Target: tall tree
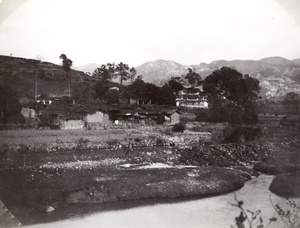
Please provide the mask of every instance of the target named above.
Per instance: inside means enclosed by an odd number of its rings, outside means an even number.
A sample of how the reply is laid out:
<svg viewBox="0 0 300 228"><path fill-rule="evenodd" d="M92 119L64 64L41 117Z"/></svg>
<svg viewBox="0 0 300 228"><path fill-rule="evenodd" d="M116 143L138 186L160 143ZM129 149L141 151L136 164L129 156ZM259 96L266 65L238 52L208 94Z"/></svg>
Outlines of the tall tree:
<svg viewBox="0 0 300 228"><path fill-rule="evenodd" d="M196 86L198 85L201 80L201 78L200 74L196 73L195 70L194 70L190 68L188 68L188 72L185 77L191 85Z"/></svg>
<svg viewBox="0 0 300 228"><path fill-rule="evenodd" d="M131 69L130 67L129 73L129 77L131 81L131 83L133 83L136 73L137 73L134 67L132 67Z"/></svg>
<svg viewBox="0 0 300 228"><path fill-rule="evenodd" d="M65 54L61 54L59 58L62 59L62 67L66 73L68 79L69 95L70 97L71 95L71 90L70 86L71 87L70 85L71 81L70 83L71 77L70 77L72 62L73 64L72 60L68 59L66 55Z"/></svg>
<svg viewBox="0 0 300 228"><path fill-rule="evenodd" d="M141 78L137 78L132 84L127 87L127 91L129 96L137 100L148 100L147 93L146 84Z"/></svg>
<svg viewBox="0 0 300 228"><path fill-rule="evenodd" d="M259 90L260 92L259 81L256 79L252 78L247 75L244 76L239 72L233 69L227 67L223 67L220 69L215 71L204 80L204 92L212 94L220 95L230 100L237 102L238 104L242 104L248 101L254 102L258 96Z"/></svg>
<svg viewBox="0 0 300 228"><path fill-rule="evenodd" d="M119 77L120 81L120 84L123 84L123 81L125 81L129 79L130 78L129 67L128 65L123 63L124 62L120 62L116 67L116 77Z"/></svg>
<svg viewBox="0 0 300 228"><path fill-rule="evenodd" d="M256 121L257 117L255 113L254 106L255 102L258 97L258 94L260 90L259 81L256 79L252 78L248 75L243 76L241 73L233 69L227 67L223 67L220 69L215 71L204 80L204 92L209 95L210 103L215 104L219 104L218 100L227 99L225 100L231 101L230 105L226 108L232 107L233 108L232 103L235 107L239 107L242 109L234 109L237 114L243 112L243 121L246 123L252 123ZM236 110L240 110L237 113ZM216 108L215 106L211 108Z"/></svg>

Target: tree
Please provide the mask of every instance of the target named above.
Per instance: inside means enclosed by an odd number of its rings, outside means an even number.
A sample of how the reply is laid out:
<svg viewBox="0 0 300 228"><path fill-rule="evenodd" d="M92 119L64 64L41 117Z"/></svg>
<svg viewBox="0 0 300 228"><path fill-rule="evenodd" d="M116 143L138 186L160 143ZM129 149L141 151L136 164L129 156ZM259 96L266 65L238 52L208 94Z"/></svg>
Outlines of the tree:
<svg viewBox="0 0 300 228"><path fill-rule="evenodd" d="M68 79L69 95L70 97L71 95L70 80L71 80L70 75L72 63L73 63L72 60L68 59L66 55L65 54L61 54L59 58L62 59L62 67L66 73Z"/></svg>
<svg viewBox="0 0 300 228"><path fill-rule="evenodd" d="M188 68L188 72L189 71L186 75L185 77L191 85L195 86L199 85L199 84L201 80L201 78L200 74L196 73L195 70L194 70L190 68Z"/></svg>
<svg viewBox="0 0 300 228"><path fill-rule="evenodd" d="M147 100L147 97L146 84L141 78L137 78L131 85L129 85L127 89L129 96L137 100Z"/></svg>
<svg viewBox="0 0 300 228"><path fill-rule="evenodd" d="M219 95L219 97L224 97L227 99L237 102L238 104L242 104L249 101L253 102L257 99L259 91L260 91L259 82L257 79L252 78L247 75L244 76L239 72L233 69L227 67L223 67L220 69L215 71L204 80L204 86L203 88L205 93L212 95Z"/></svg>
<svg viewBox="0 0 300 228"><path fill-rule="evenodd" d="M59 58L62 59L62 65L63 69L67 72L71 71L71 67L73 62L71 61L73 60L68 59L66 55L65 54L61 54Z"/></svg>
<svg viewBox="0 0 300 228"><path fill-rule="evenodd" d="M175 105L175 98L176 98L171 87L166 83L165 84L165 85L158 90L160 99L158 100L158 104L165 105Z"/></svg>
<svg viewBox="0 0 300 228"><path fill-rule="evenodd" d="M160 100L161 96L160 98L160 89L162 89L154 84L150 83L146 83L146 89L148 98L151 102L151 103L155 104L159 104Z"/></svg>
<svg viewBox="0 0 300 228"><path fill-rule="evenodd" d="M136 71L134 67L132 67L131 69L130 67L129 73L129 77L131 81L132 84L134 80L134 78L137 72Z"/></svg>
<svg viewBox="0 0 300 228"><path fill-rule="evenodd" d="M109 90L110 86L108 82L109 81L103 80L102 80L96 84L95 87L96 94L98 98L102 99L107 91Z"/></svg>
<svg viewBox="0 0 300 228"><path fill-rule="evenodd" d="M119 101L119 91L116 89L110 89L105 93L104 98L108 104L117 104Z"/></svg>
<svg viewBox="0 0 300 228"><path fill-rule="evenodd" d="M172 77L169 81L168 84L172 89L175 93L176 91L176 93L184 88L183 86L176 78Z"/></svg>
<svg viewBox="0 0 300 228"><path fill-rule="evenodd" d="M101 67L95 69L93 73L93 76L98 78L102 80L103 81L111 81L114 76L115 68L114 63L112 64L108 63L107 65L102 64Z"/></svg>
<svg viewBox="0 0 300 228"><path fill-rule="evenodd" d="M253 123L257 121L257 117L254 108L254 104L258 96L259 90L260 92L259 81L256 79L252 78L248 75L243 76L241 73L233 69L227 67L223 67L220 69L215 71L204 80L204 92L209 95L209 99L212 104L211 109L218 110L214 116L218 116L218 113L223 113L223 118L227 119L227 121L245 123ZM225 102L224 100L227 100L231 102Z"/></svg>
<svg viewBox="0 0 300 228"><path fill-rule="evenodd" d="M125 81L128 80L130 77L129 68L128 64L123 64L125 63L121 62L116 66L116 73L115 77L119 77L120 81L121 86L122 85L124 80Z"/></svg>

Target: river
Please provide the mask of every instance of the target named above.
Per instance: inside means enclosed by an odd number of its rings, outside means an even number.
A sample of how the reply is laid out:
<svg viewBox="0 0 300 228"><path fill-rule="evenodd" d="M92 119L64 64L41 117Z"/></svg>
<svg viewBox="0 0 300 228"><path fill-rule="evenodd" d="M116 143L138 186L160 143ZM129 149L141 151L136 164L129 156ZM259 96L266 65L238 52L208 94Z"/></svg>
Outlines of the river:
<svg viewBox="0 0 300 228"><path fill-rule="evenodd" d="M74 228L97 227L109 228L113 227L144 228L150 227L177 228L187 227L222 228L229 227L235 224L234 218L240 214L240 210L229 203L234 203L234 193L207 198L174 203L161 203L153 205L143 206L120 210L112 210L103 212L99 212L89 215L66 220L43 224L32 225L26 227L37 228L63 228L70 227ZM271 193L268 188L274 176L261 175L245 183L244 187L236 192L237 199L244 201L245 208L252 211L261 210L265 226L274 214L274 210L270 202L270 195L273 202L285 206L286 200ZM271 224L268 228L284 227L280 219L276 222ZM300 198L297 199L299 203Z"/></svg>

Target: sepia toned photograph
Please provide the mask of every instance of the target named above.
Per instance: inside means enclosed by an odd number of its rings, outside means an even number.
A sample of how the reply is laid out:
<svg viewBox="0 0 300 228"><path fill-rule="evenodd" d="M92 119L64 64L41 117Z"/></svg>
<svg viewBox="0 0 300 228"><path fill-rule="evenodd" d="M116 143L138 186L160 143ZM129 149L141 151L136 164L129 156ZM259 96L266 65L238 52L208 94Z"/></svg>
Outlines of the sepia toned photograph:
<svg viewBox="0 0 300 228"><path fill-rule="evenodd" d="M0 228L24 227L33 228L197 228L300 228L300 0L63 0L0 0Z"/></svg>

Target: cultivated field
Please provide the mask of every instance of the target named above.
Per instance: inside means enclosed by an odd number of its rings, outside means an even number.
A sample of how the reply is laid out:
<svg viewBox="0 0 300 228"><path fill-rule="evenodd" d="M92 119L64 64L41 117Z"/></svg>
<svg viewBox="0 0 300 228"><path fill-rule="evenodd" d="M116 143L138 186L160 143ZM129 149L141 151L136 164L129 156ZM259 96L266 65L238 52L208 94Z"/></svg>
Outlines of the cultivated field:
<svg viewBox="0 0 300 228"><path fill-rule="evenodd" d="M91 130L87 131L79 130L71 130L67 131L55 130L45 130L27 129L25 130L10 130L0 131L0 136L1 140L0 145L16 145L20 144L30 146L45 144L58 143L69 143L92 142L96 143L101 142L109 142L118 141L120 142L126 140L131 137L133 138L138 137L144 137L148 135L141 132L121 129L103 130Z"/></svg>

